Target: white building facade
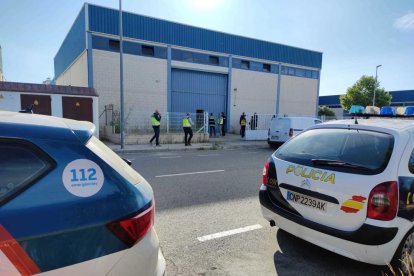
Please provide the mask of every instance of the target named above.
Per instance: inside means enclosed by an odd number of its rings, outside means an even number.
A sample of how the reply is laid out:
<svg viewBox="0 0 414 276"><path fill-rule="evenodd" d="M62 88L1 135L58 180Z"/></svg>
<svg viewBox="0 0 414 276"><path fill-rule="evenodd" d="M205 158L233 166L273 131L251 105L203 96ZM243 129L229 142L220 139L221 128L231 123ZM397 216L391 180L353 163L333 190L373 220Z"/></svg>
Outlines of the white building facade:
<svg viewBox="0 0 414 276"><path fill-rule="evenodd" d="M32 112L36 114L46 115L59 117L78 120L89 121L93 123L97 126L97 134L99 134L99 115L98 111L99 105L98 95L94 89L90 88L70 86L64 86L26 83L8 82L4 81L0 83L0 110L17 112L21 110L25 110L32 107Z"/></svg>
<svg viewBox="0 0 414 276"><path fill-rule="evenodd" d="M162 112L212 112L217 117L219 112L224 112L227 116L227 128L238 129L239 119L242 112L250 113L315 116L317 112L322 53L244 37L212 31L134 14L123 12L124 93L126 110L133 109L148 111L158 109ZM118 30L119 11L89 4L85 4L55 57L55 79L57 85L73 85L95 88L99 95L99 109L100 113L109 105L120 106L120 65L119 58L120 46Z"/></svg>

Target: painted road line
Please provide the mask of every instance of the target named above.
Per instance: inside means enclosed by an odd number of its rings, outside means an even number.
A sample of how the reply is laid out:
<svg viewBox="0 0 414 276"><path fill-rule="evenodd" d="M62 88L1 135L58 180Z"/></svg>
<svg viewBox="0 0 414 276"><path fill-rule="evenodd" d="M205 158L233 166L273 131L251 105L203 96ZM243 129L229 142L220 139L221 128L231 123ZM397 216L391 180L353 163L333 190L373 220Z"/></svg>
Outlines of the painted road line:
<svg viewBox="0 0 414 276"><path fill-rule="evenodd" d="M159 158L164 159L169 159L176 158L180 158L183 156L163 156Z"/></svg>
<svg viewBox="0 0 414 276"><path fill-rule="evenodd" d="M239 153L242 155L247 155L257 153L257 151L253 151L251 152L245 152Z"/></svg>
<svg viewBox="0 0 414 276"><path fill-rule="evenodd" d="M201 157L217 156L220 156L220 154L201 154L196 156Z"/></svg>
<svg viewBox="0 0 414 276"><path fill-rule="evenodd" d="M255 224L257 225L253 225L241 228L231 230L227 231L220 232L213 234L200 237L196 238L201 242L224 237L228 236L242 233L254 230L260 229L263 227L259 224Z"/></svg>
<svg viewBox="0 0 414 276"><path fill-rule="evenodd" d="M157 178L165 177L176 176L188 175L201 174L211 173L220 172L224 172L224 170L216 170L212 171L206 171L196 172L184 173L174 174L164 175L154 176Z"/></svg>

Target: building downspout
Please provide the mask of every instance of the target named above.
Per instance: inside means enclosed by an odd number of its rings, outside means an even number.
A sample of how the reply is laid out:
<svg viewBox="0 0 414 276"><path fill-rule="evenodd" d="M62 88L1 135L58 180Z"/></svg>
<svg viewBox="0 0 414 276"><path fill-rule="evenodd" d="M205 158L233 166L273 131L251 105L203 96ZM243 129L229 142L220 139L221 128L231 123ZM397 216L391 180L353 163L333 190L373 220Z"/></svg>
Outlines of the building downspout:
<svg viewBox="0 0 414 276"><path fill-rule="evenodd" d="M231 91L232 83L232 57L230 54L229 58L228 73L228 89L227 93L228 93L227 97L227 101L226 120L226 129L228 132L230 128L231 114L230 109L231 111L231 101L232 89Z"/></svg>
<svg viewBox="0 0 414 276"><path fill-rule="evenodd" d="M277 90L276 107L276 115L279 116L280 110L280 95L281 79L281 63L279 63L278 66L278 77Z"/></svg>
<svg viewBox="0 0 414 276"><path fill-rule="evenodd" d="M172 69L171 61L172 55L171 45L168 45L167 50L167 112L172 112Z"/></svg>

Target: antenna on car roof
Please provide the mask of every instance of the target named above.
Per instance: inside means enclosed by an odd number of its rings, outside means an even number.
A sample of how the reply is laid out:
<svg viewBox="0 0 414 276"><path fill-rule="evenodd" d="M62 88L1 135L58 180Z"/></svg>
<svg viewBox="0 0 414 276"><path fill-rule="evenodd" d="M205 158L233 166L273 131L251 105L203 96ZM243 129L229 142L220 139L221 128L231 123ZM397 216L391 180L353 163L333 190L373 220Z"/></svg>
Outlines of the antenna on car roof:
<svg viewBox="0 0 414 276"><path fill-rule="evenodd" d="M34 104L31 104L30 107L19 111L19 113L33 113L33 110Z"/></svg>

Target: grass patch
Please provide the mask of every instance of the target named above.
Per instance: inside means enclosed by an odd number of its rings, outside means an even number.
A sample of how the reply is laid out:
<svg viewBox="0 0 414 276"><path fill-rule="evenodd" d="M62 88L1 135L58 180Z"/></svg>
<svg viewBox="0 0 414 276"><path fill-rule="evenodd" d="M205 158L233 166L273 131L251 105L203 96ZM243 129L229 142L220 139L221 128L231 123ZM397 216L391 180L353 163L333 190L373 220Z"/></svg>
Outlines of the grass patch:
<svg viewBox="0 0 414 276"><path fill-rule="evenodd" d="M410 255L407 255L406 257L401 260L400 261L402 266L406 268L406 272L402 271L401 268L393 268L391 264L387 264L389 270L391 274L385 273L381 273L384 275L403 276L407 275L409 276L413 276L414 270L414 264L412 259Z"/></svg>
<svg viewBox="0 0 414 276"><path fill-rule="evenodd" d="M215 143L211 146L211 150L218 150L223 149L223 148L219 142L213 142Z"/></svg>

